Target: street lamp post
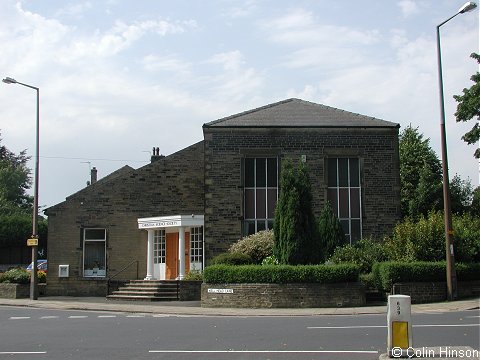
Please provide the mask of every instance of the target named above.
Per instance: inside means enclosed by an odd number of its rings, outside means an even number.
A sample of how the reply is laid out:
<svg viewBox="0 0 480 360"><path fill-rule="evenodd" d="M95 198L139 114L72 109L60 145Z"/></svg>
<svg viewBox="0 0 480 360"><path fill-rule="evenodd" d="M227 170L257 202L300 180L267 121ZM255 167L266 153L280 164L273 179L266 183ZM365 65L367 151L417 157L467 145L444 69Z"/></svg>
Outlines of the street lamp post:
<svg viewBox="0 0 480 360"><path fill-rule="evenodd" d="M447 149L445 118L444 96L441 55L440 34L440 27L458 15L471 11L476 8L475 2L467 2L461 7L457 13L441 23L436 27L437 37L437 50L438 72L439 85L440 105L440 116L441 146L443 178L444 217L445 226L446 266L447 288L447 297L449 301L455 300L457 295L457 283L454 256L454 247L450 198Z"/></svg>
<svg viewBox="0 0 480 360"><path fill-rule="evenodd" d="M19 82L12 78L6 76L2 81L8 84L17 84L36 90L36 136L34 182L34 202L32 218L32 239L38 239L38 207L39 173L39 88L23 83ZM32 266L30 288L30 300L38 300L38 280L37 269L38 247L38 243L35 245L31 246L32 250Z"/></svg>

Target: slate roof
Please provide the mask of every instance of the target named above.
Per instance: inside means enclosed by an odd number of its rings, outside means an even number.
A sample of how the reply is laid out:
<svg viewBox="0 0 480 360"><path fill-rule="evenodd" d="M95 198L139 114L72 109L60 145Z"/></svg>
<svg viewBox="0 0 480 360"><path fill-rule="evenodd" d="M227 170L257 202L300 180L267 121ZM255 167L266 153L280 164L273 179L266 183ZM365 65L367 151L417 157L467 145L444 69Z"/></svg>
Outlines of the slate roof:
<svg viewBox="0 0 480 360"><path fill-rule="evenodd" d="M268 128L272 127L291 128L342 127L383 128L392 128L399 127L399 124L331 107L295 98L292 98L278 102L216 120L203 125L204 128L240 128L245 127Z"/></svg>

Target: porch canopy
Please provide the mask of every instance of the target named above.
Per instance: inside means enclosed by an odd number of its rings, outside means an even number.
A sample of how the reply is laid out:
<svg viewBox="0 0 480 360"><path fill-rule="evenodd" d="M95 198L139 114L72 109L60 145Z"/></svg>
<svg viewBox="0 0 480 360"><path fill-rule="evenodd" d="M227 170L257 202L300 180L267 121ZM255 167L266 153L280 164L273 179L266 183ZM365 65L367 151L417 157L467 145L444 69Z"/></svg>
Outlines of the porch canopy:
<svg viewBox="0 0 480 360"><path fill-rule="evenodd" d="M204 215L190 214L192 215L178 215L141 218L137 220L139 229L143 230L147 230L148 234L147 259L147 274L145 280L150 280L154 279L154 231L161 229L170 228L173 230L178 230L178 252L179 256L178 263L178 279L183 279L185 275L185 256L180 255L185 253L185 230L188 228L199 227L204 226Z"/></svg>

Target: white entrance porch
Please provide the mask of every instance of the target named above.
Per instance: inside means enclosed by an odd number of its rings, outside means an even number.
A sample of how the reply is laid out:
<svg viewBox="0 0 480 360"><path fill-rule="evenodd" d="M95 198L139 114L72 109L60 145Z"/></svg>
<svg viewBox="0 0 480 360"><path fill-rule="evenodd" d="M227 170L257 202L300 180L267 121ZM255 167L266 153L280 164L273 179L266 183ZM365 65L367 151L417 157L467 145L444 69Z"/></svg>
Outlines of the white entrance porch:
<svg viewBox="0 0 480 360"><path fill-rule="evenodd" d="M203 270L204 258L204 239L203 235L204 215L181 215L145 218L141 218L137 220L139 229L143 230L147 230L148 235L147 254L147 272L145 280L166 280L173 279L182 280L189 271L193 269L198 270Z"/></svg>

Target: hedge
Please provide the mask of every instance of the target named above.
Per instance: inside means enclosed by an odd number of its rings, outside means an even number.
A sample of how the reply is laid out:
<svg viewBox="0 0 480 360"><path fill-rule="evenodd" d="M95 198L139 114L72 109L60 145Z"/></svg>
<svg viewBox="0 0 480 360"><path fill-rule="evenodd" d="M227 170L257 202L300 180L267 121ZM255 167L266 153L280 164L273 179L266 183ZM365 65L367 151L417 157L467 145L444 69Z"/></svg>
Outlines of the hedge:
<svg viewBox="0 0 480 360"><path fill-rule="evenodd" d="M372 268L375 285L380 289L386 292L390 292L392 285L396 283L415 282L442 282L446 281L446 262L384 262L382 263L375 263ZM458 281L480 280L480 263L475 263L467 264L457 263L455 266Z"/></svg>
<svg viewBox="0 0 480 360"><path fill-rule="evenodd" d="M278 284L289 283L330 283L353 282L358 281L360 271L358 266L351 264L342 264L340 265L301 265L297 266L287 265L244 265L240 266L218 265L208 266L204 271L204 282L214 284L237 283L274 283Z"/></svg>

